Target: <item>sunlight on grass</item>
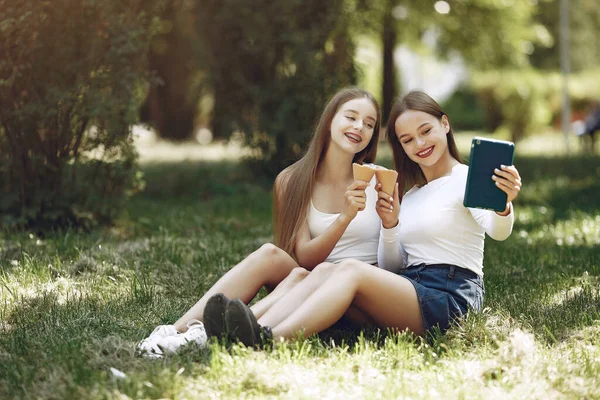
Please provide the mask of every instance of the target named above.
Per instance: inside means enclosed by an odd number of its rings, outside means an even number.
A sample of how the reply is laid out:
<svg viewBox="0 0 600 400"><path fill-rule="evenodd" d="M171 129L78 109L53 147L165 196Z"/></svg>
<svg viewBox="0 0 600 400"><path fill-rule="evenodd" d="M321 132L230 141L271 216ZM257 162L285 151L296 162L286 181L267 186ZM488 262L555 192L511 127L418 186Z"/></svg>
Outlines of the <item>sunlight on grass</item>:
<svg viewBox="0 0 600 400"><path fill-rule="evenodd" d="M554 243L558 246L594 246L600 244L600 215L592 216L581 213L571 213L571 218L564 220L560 220L555 223L551 223L553 214L544 207L540 207L519 209L517 216L517 220L519 224L530 226L535 226L538 228L527 230L523 229L516 231L517 235L531 245L539 242L550 241Z"/></svg>
<svg viewBox="0 0 600 400"><path fill-rule="evenodd" d="M177 143L168 142L168 141L159 140L155 142L138 144L137 148L139 155L139 160L141 164L168 162L197 161L210 161L239 160L240 158L251 154L251 151L242 147L234 142L224 143L199 144L195 142Z"/></svg>
<svg viewBox="0 0 600 400"><path fill-rule="evenodd" d="M515 157L528 156L563 156L567 154L567 147L566 143L568 143L570 154L576 156L584 152L588 152L589 149L585 148L580 138L573 134L569 135L566 141L563 133L552 130L548 130L543 132L532 134L527 136L516 144L515 149ZM472 138L476 136L480 136L504 140L508 140L510 138L491 134L487 132L469 131L455 133L455 139L459 150L468 156Z"/></svg>

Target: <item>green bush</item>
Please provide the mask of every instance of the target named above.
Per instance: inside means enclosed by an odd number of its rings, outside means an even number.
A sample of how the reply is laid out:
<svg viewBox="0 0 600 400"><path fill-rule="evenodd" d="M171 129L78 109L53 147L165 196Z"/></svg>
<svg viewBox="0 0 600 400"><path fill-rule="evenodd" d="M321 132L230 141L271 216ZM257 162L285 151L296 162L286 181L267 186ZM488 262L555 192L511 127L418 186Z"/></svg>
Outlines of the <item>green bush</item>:
<svg viewBox="0 0 600 400"><path fill-rule="evenodd" d="M445 112L450 116L453 128L459 130L479 130L484 129L485 121L484 111L476 94L469 86L462 86L455 91L442 105Z"/></svg>
<svg viewBox="0 0 600 400"><path fill-rule="evenodd" d="M529 134L535 132L542 127L549 125L560 116L562 101L562 78L559 72L543 72L532 69L523 70L500 70L475 73L472 78L472 84L475 90L483 101L486 114L488 114L487 121L493 121L493 128L508 130L512 141L517 141ZM569 92L576 112L578 107L582 107L600 94L600 80L596 79L600 76L598 69L571 75L569 79Z"/></svg>
<svg viewBox="0 0 600 400"><path fill-rule="evenodd" d="M129 126L135 121L143 87L150 78L146 65L149 44L154 28L155 3L142 0L122 1L78 0L30 1L0 0L0 185L3 195L0 201L0 217L4 225L48 228L110 221L117 213L125 200L140 184Z"/></svg>

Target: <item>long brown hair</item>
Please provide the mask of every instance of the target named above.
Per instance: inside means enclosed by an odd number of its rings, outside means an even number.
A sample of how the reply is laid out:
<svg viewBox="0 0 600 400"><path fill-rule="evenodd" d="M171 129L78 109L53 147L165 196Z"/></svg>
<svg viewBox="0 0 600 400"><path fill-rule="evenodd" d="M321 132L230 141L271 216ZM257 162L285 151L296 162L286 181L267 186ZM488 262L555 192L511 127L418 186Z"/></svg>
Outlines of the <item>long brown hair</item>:
<svg viewBox="0 0 600 400"><path fill-rule="evenodd" d="M409 110L425 112L435 117L440 121L445 114L442 108L435 100L425 93L421 91L411 91L403 97L398 99L393 106L387 122L386 132L387 138L393 152L393 161L394 167L398 172L398 180L400 195L406 190L415 185L422 186L427 183L426 179L419 165L407 156L395 132L395 123L401 114ZM461 158L456 145L451 125L446 136L450 155L458 161L462 163Z"/></svg>
<svg viewBox="0 0 600 400"><path fill-rule="evenodd" d="M349 87L339 91L328 102L320 118L304 156L279 174L275 182L273 193L274 200L273 219L274 240L276 245L293 256L298 232L306 218L317 172L327 150L331 137L330 131L332 120L342 105L349 101L359 98L365 98L372 102L376 110L377 115L372 137L367 147L353 157L353 163L375 162L380 126L380 108L374 97L368 92L356 87Z"/></svg>

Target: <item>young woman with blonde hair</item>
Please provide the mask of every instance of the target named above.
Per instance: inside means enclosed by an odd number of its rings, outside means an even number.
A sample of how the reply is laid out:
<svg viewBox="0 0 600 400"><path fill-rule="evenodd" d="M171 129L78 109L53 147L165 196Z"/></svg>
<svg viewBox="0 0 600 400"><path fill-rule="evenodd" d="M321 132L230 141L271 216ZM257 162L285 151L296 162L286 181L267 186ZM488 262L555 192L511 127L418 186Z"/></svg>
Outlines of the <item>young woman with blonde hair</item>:
<svg viewBox="0 0 600 400"><path fill-rule="evenodd" d="M193 342L203 345L206 341L205 327L209 336L222 336L224 332L224 313L231 297L246 305L253 300L263 286L275 290L250 308L254 317L261 318L277 300L310 274L312 279L303 286L303 291L296 301L300 301L331 273L331 269L321 268L317 273L309 271L324 261L336 263L350 257L372 265L376 263L381 221L374 208L377 198L374 179L370 182L353 180L352 163L371 163L375 160L380 126L380 113L378 104L371 94L358 88L346 88L334 95L325 108L304 156L279 174L274 183L274 232L275 244L266 244L235 266L216 282L189 311L184 314L174 325L161 325L146 339L137 346L140 352L151 357L174 351L183 344Z"/></svg>
<svg viewBox="0 0 600 400"><path fill-rule="evenodd" d="M483 254L485 233L497 240L504 240L511 234L514 217L512 202L521 190L521 179L515 166L501 166L490 177L507 196L506 208L503 212L466 208L463 203L468 167L461 163L448 117L437 102L423 92L415 91L398 100L391 111L387 127L387 136L393 151L395 167L399 175L393 198L379 190L377 209L383 224L379 253L379 269L358 260L345 260L338 265L324 282L286 316L270 321L267 314L256 321L245 306L238 304L226 310L230 333L246 345L260 344L265 337L292 338L299 334L310 335L328 328L352 307L381 328L408 329L421 336L436 327L445 332L454 319L461 317L470 309L480 310L483 300ZM298 292L303 292L303 281L276 302L271 309L280 308ZM316 267L313 273L330 266L325 263ZM401 208L399 196L406 188L410 190L403 196Z"/></svg>

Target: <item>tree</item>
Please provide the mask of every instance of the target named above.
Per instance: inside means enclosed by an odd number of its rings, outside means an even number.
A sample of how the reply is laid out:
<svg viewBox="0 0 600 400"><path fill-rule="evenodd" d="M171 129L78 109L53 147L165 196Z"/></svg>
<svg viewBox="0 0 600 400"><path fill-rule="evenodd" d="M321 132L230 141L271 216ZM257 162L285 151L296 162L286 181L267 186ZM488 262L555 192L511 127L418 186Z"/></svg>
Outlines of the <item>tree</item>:
<svg viewBox="0 0 600 400"><path fill-rule="evenodd" d="M600 8L597 0L570 0L569 5L571 71L576 72L597 67L600 63L600 42L597 37L600 30ZM560 70L559 49L559 0L543 0L535 13L535 21L547 28L548 33L545 37L545 41L535 46L530 58L533 66L547 70Z"/></svg>
<svg viewBox="0 0 600 400"><path fill-rule="evenodd" d="M433 52L441 56L446 56L453 53L459 53L470 67L480 69L500 68L504 66L527 65L532 43L539 41L543 30L531 23L535 8L532 3L518 0L509 0L501 2L493 0L459 1L446 3L448 13L437 12L434 7L446 2L407 0L357 0L357 6L362 12L363 23L357 25L364 27L363 32L380 38L383 62L382 101L382 111L386 114L391 107L398 88L393 52L400 43L421 52ZM423 42L423 37L426 32L435 36L435 47L429 48Z"/></svg>
<svg viewBox="0 0 600 400"><path fill-rule="evenodd" d="M136 120L140 92L148 77L145 60L153 30L153 15L156 3L142 0L128 2L63 0L31 2L26 1L0 0L0 185L3 194L0 200L0 216L4 225L11 225L47 228L111 221L137 184L136 155L129 132L129 125Z"/></svg>
<svg viewBox="0 0 600 400"><path fill-rule="evenodd" d="M155 127L159 135L164 138L174 140L184 140L189 139L193 136L200 92L195 82L200 68L197 58L194 53L196 37L194 16L196 3L188 0L169 0L161 15L161 34L154 36L149 57L149 65L161 82L150 87L148 95L141 110L141 118Z"/></svg>
<svg viewBox="0 0 600 400"><path fill-rule="evenodd" d="M244 0L208 0L198 10L198 26L204 57L208 61L213 84L214 102L213 129L217 135L230 135L237 130L244 133L243 140L255 150L261 167L269 175L274 175L299 157L312 132L319 113L330 95L342 86L355 83L355 72L353 61L354 45L349 35L350 23L347 0L324 1L320 0L258 0L250 3Z"/></svg>
<svg viewBox="0 0 600 400"><path fill-rule="evenodd" d="M397 42L397 29L395 25L395 20L393 15L393 11L396 1L394 0L385 0L384 15L382 21L382 41L383 69L382 92L382 120L387 121L391 108L398 91L398 86L396 72L396 67L394 61L394 52Z"/></svg>

